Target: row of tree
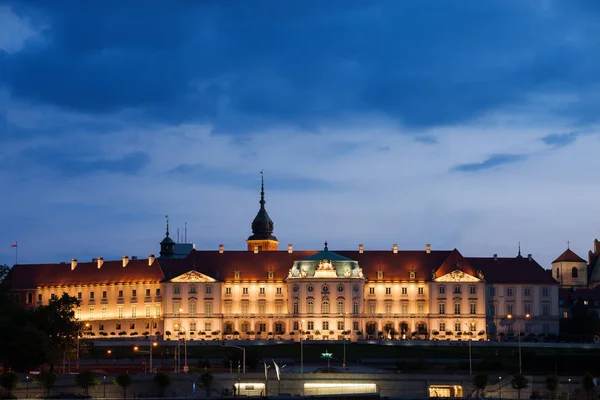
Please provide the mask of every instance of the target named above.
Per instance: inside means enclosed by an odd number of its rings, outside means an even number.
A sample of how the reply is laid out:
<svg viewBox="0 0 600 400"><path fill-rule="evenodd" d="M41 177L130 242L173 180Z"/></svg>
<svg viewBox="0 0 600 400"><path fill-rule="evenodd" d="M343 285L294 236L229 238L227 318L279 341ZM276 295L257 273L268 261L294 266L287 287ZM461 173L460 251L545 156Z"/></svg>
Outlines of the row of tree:
<svg viewBox="0 0 600 400"><path fill-rule="evenodd" d="M486 389L489 384L489 376L486 374L479 374L474 377L473 384L476 388L478 397L483 398ZM529 387L529 380L523 375L518 374L512 377L510 384L513 389L517 390L519 400L521 397L521 391ZM554 376L550 376L546 378L546 388L552 395L553 400L555 397L556 393L560 391L561 387L558 377ZM581 381L581 387L589 396L596 385L591 374L585 374Z"/></svg>
<svg viewBox="0 0 600 400"><path fill-rule="evenodd" d="M87 371L77 374L75 381L76 385L83 390L83 395L89 397L89 389L100 385L100 380L92 372ZM13 391L19 386L20 382L19 378L15 373L9 372L5 372L0 377L0 384L7 393L0 398L14 398ZM34 381L44 388L44 396L49 397L54 386L56 379L56 375L49 371L44 371L35 377ZM159 396L164 396L167 389L171 384L171 379L169 375L163 372L159 372L154 375L153 380L157 388ZM115 385L123 390L123 398L127 399L127 391L133 383L131 376L127 374L118 374L113 381ZM213 380L214 379L210 372L206 372L200 376L199 381L200 386L206 390L207 396L210 396Z"/></svg>

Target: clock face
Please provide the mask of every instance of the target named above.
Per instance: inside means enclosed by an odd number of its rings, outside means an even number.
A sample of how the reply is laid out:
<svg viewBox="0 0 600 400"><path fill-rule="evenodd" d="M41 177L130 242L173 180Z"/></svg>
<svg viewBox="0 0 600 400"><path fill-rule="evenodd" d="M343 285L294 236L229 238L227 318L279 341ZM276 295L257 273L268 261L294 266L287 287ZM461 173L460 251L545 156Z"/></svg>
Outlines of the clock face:
<svg viewBox="0 0 600 400"><path fill-rule="evenodd" d="M297 284L293 286L293 290L294 292L298 292L299 288L299 287Z"/></svg>

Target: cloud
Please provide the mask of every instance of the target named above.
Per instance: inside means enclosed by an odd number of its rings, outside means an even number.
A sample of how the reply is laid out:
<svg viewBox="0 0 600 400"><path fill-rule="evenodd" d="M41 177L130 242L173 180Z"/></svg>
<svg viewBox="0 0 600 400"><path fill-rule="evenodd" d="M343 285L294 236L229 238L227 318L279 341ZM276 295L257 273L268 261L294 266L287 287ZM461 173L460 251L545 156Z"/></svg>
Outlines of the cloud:
<svg viewBox="0 0 600 400"><path fill-rule="evenodd" d="M494 154L489 156L486 160L478 163L469 163L458 165L452 168L453 171L462 172L477 172L490 169L501 166L518 162L523 160L527 157L526 155L512 154Z"/></svg>
<svg viewBox="0 0 600 400"><path fill-rule="evenodd" d="M429 135L420 135L415 137L415 141L420 143L429 144L435 144L439 143L438 139L436 137Z"/></svg>
<svg viewBox="0 0 600 400"><path fill-rule="evenodd" d="M572 144L581 133L579 132L569 132L571 133L554 134L550 134L541 138L542 142L550 146L556 147L560 147Z"/></svg>
<svg viewBox="0 0 600 400"><path fill-rule="evenodd" d="M8 6L0 6L0 25L3 29L0 29L0 52L4 51L10 54L20 51L25 45L28 40L37 36L37 32L33 28L28 20L21 18L17 15Z"/></svg>

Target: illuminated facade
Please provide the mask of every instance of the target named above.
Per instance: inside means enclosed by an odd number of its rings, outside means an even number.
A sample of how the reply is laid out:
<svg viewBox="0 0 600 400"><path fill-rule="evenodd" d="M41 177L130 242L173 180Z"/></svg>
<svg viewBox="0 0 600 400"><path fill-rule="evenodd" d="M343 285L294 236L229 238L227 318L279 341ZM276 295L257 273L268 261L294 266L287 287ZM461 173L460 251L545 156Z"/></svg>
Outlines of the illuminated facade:
<svg viewBox="0 0 600 400"><path fill-rule="evenodd" d="M483 339L486 333L511 332L558 333L558 282L530 257L488 258L465 257L457 250L432 250L429 244L422 250L399 250L395 243L390 250L367 251L362 245L351 251L330 251L326 242L323 251L295 251L290 244L285 251L278 250L279 241L273 234L273 222L265 210L264 185L261 189L260 209L252 223L253 234L246 240L247 251L226 251L222 245L215 251L194 249L184 258L177 257L168 230L162 242L159 258L140 259L125 257L117 261L72 262L57 264L16 265L9 278L13 299L26 307L46 304L49 299L65 292L81 300L81 306L76 310L77 318L89 325L86 334L96 337L134 337L155 334L173 339L179 337L197 340L228 339L342 339L458 339L467 337Z"/></svg>

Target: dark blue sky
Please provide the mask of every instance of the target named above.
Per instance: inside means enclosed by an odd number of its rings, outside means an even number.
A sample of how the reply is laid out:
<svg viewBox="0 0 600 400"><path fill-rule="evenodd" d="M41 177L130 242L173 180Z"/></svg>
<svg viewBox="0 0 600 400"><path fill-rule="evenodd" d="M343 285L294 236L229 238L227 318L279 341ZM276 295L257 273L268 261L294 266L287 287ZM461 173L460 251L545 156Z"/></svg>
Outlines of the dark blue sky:
<svg viewBox="0 0 600 400"><path fill-rule="evenodd" d="M177 228L188 222L188 237L200 248L242 248L258 204L259 170L265 169L268 208L283 244L294 243L297 248L317 248L327 239L333 248L390 248L393 242L404 248L455 248L468 255L514 255L518 241L545 266L565 248L567 239L583 257L600 231L597 211L599 158L600 78L600 4L596 1L305 1L214 2L101 1L10 1L0 4L0 169L1 205L0 262L14 262L10 244L18 239L23 263L157 253L166 213Z"/></svg>

